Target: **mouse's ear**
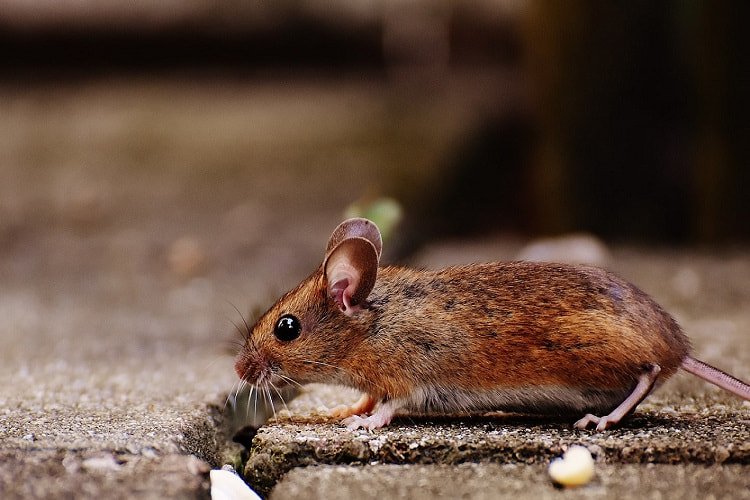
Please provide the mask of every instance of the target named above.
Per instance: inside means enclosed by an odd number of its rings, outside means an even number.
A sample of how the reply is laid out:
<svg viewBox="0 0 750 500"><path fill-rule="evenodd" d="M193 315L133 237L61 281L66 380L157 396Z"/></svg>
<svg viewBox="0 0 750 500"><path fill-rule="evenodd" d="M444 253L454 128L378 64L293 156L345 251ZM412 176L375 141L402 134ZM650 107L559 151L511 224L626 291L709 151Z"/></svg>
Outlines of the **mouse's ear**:
<svg viewBox="0 0 750 500"><path fill-rule="evenodd" d="M354 218L342 222L333 233L328 243L323 265L324 273L329 294L335 299L339 306L345 314L351 315L359 309L359 305L366 299L374 286L377 274L377 270L382 249L382 242L380 232L374 223L366 219Z"/></svg>
<svg viewBox="0 0 750 500"><path fill-rule="evenodd" d="M357 237L362 238L370 242L375 250L379 260L382 252L382 240L380 230L374 222L364 218L351 218L344 221L335 229L330 238L326 250L326 259L339 244L347 239Z"/></svg>

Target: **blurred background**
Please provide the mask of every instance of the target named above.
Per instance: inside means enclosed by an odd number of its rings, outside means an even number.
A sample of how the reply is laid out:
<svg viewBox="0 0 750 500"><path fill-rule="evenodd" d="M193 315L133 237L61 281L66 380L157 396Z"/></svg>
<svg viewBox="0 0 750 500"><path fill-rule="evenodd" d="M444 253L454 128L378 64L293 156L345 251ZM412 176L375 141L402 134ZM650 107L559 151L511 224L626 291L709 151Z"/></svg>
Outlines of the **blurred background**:
<svg viewBox="0 0 750 500"><path fill-rule="evenodd" d="M199 275L217 264L229 275L269 282L280 267L299 277L319 260L323 243L348 206L388 197L398 201L405 219L392 248L392 259L404 259L433 238L496 234L522 238L585 231L613 243L720 245L746 242L750 236L750 144L748 74L748 3L740 0L603 3L592 0L549 2L525 0L306 0L248 1L0 0L0 251L3 279L21 281L36 271L51 279L71 273L84 289L92 272L97 272L96 289L139 296L144 277L163 265L170 280Z"/></svg>

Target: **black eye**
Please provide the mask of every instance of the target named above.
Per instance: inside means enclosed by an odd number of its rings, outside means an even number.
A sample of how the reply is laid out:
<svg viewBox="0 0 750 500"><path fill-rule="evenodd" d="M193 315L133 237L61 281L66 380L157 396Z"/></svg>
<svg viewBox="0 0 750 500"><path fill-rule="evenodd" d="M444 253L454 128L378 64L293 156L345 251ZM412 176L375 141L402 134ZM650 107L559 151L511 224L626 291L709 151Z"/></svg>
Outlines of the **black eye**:
<svg viewBox="0 0 750 500"><path fill-rule="evenodd" d="M290 314L282 315L277 322L275 328L274 333L277 338L282 341L291 341L297 338L301 332L301 325L298 319L294 316Z"/></svg>

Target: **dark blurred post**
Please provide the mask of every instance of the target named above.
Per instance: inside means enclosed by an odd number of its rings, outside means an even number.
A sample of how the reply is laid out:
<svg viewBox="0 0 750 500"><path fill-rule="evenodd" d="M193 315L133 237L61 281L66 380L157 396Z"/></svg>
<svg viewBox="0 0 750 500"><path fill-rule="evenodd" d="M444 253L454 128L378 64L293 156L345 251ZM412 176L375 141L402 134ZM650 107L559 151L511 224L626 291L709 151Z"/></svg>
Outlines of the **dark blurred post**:
<svg viewBox="0 0 750 500"><path fill-rule="evenodd" d="M540 141L533 172L541 230L552 233L579 227L605 236L672 241L738 239L748 236L750 197L748 190L748 134L747 49L747 3L739 0L719 2L653 2L640 0L617 3L588 0L559 2L533 1L524 25L527 68L533 85Z"/></svg>
<svg viewBox="0 0 750 500"><path fill-rule="evenodd" d="M750 127L747 122L750 109L750 47L747 31L750 9L747 2L740 1L696 2L686 17L687 52L691 55L691 66L698 92L694 167L696 204L695 229L697 237L704 241L736 239L750 234Z"/></svg>
<svg viewBox="0 0 750 500"><path fill-rule="evenodd" d="M531 161L530 188L536 201L533 219L541 233L557 233L571 230L574 223L568 182L570 178L569 163L566 153L565 121L573 114L570 97L575 90L566 88L571 84L567 51L576 43L566 31L580 22L581 15L579 11L586 2L573 0L563 3L532 2L525 18L522 32L525 38L525 65L531 85L532 100L535 104L534 117L540 136Z"/></svg>

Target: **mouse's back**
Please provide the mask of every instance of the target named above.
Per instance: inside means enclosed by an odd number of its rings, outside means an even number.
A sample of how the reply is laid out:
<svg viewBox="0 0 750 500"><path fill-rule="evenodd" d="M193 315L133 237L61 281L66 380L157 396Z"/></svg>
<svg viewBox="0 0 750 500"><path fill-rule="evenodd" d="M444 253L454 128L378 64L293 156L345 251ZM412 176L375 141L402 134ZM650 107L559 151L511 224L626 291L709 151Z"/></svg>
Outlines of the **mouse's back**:
<svg viewBox="0 0 750 500"><path fill-rule="evenodd" d="M436 386L473 391L514 390L521 401L525 392L550 390L560 398L570 398L557 393L573 389L579 399L581 391L602 391L611 395L602 398L615 401L632 388L645 368L655 363L662 367L664 379L672 374L689 351L689 342L675 321L642 291L617 276L598 268L547 263L511 262L452 267L438 271L422 271L393 267L380 268L377 282L368 299L369 348L388 354L382 374L404 372L408 386ZM555 397L545 394L544 400L554 405Z"/></svg>

